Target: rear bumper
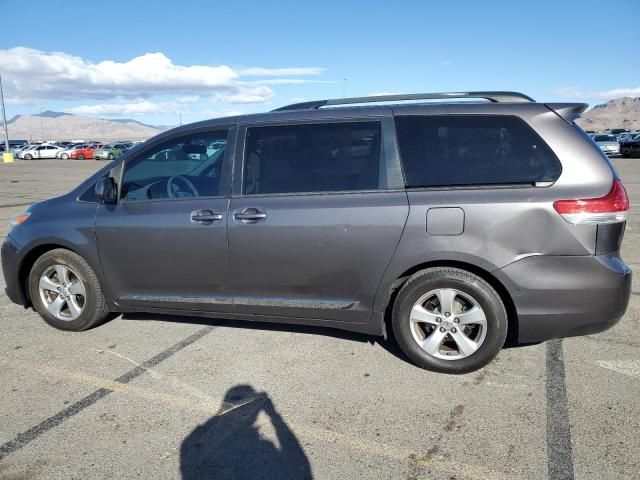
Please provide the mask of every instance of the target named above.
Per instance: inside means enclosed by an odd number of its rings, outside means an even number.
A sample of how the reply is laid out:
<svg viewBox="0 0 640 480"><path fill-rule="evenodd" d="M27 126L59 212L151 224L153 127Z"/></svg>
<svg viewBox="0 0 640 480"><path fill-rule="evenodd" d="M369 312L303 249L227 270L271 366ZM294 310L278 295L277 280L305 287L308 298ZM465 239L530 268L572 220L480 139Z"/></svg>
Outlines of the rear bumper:
<svg viewBox="0 0 640 480"><path fill-rule="evenodd" d="M591 334L603 331L611 327L624 315L630 298L632 273L629 267L615 254L588 256L531 256L513 263L493 273L507 288L515 305L518 317L518 328L517 337L519 343L531 343L556 338Z"/></svg>
<svg viewBox="0 0 640 480"><path fill-rule="evenodd" d="M23 291L20 285L19 270L20 248L17 243L9 236L3 242L0 254L5 285L5 292L9 299L13 302L20 305L27 306L28 302L24 296Z"/></svg>

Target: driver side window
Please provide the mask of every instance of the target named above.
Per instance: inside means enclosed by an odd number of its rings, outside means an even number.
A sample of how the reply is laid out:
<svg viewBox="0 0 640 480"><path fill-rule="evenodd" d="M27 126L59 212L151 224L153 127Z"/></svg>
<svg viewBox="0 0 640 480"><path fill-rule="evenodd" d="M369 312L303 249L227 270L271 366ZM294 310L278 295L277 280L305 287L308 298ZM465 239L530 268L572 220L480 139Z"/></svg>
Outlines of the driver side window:
<svg viewBox="0 0 640 480"><path fill-rule="evenodd" d="M220 181L227 142L228 130L224 129L181 136L166 141L126 161L122 179L121 198L127 201L149 200L175 198L173 199L218 196L220 188Z"/></svg>

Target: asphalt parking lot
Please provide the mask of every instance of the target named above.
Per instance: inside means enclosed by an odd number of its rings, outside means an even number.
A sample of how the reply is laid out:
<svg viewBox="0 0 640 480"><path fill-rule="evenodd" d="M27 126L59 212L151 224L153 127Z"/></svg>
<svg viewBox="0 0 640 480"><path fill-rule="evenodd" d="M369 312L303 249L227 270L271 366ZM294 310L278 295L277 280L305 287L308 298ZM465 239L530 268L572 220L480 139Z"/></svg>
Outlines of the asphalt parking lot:
<svg viewBox="0 0 640 480"><path fill-rule="evenodd" d="M20 308L0 294L0 478L158 478L475 479L638 478L640 454L640 286L636 275L629 311L617 326L602 334L504 350L486 369L464 376L449 376L422 371L408 363L390 341L325 329L158 316L127 315L84 333L64 333L48 327L33 311ZM0 241L8 232L10 218L29 204L67 191L105 163L53 160L0 164ZM623 259L636 270L640 265L640 159L614 160L629 192L632 208L623 247Z"/></svg>

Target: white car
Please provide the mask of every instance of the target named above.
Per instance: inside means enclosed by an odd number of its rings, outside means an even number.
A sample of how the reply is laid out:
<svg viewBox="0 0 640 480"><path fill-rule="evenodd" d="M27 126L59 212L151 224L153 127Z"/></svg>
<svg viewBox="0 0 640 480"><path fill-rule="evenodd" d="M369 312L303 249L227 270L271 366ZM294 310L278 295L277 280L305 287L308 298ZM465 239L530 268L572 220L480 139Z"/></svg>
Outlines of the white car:
<svg viewBox="0 0 640 480"><path fill-rule="evenodd" d="M55 158L57 153L63 149L59 146L51 145L40 145L30 149L26 149L20 152L18 158L28 160L36 159Z"/></svg>
<svg viewBox="0 0 640 480"><path fill-rule="evenodd" d="M592 137L595 142L602 151L608 156L620 156L620 143L616 139L616 137L612 134L597 134Z"/></svg>
<svg viewBox="0 0 640 480"><path fill-rule="evenodd" d="M79 145L74 145L70 147L64 148L56 153L56 158L63 159L61 160L66 160L70 158L71 153L75 150L83 148L85 148L88 146L85 144L77 144Z"/></svg>
<svg viewBox="0 0 640 480"><path fill-rule="evenodd" d="M24 150L28 149L32 147L31 145L19 145L11 148L10 149L11 152L13 153L14 157L18 158L20 152Z"/></svg>

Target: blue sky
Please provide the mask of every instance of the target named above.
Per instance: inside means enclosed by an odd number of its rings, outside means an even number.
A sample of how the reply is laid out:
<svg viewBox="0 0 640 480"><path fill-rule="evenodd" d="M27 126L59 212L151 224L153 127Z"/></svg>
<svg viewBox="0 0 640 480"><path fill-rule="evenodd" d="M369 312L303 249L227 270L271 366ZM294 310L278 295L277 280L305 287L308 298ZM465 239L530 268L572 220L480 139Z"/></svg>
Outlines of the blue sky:
<svg viewBox="0 0 640 480"><path fill-rule="evenodd" d="M0 35L0 72L4 80L8 116L49 109L116 118L134 118L151 124L176 124L180 113L184 123L227 114L263 111L298 100L338 97L367 95L374 93L482 90L517 90L543 101L585 101L593 105L621 95L640 96L640 1L448 1L381 1L263 2L163 1L34 1L0 0L3 23Z"/></svg>

